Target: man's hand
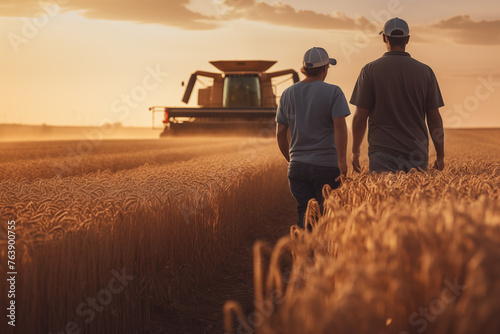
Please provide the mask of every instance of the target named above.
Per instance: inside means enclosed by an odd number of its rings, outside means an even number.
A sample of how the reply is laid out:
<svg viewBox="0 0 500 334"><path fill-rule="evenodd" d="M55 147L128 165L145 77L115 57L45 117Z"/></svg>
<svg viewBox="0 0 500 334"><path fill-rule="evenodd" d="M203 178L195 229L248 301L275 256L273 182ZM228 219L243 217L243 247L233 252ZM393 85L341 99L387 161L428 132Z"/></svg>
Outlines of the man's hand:
<svg viewBox="0 0 500 334"><path fill-rule="evenodd" d="M429 129L430 134L436 150L437 159L434 164L434 168L440 171L444 170L444 159L445 155L444 146L444 135L443 124L441 116L438 109L428 111L427 116L427 122Z"/></svg>
<svg viewBox="0 0 500 334"><path fill-rule="evenodd" d="M440 171L444 170L445 164L444 165L444 160L442 159L437 159L434 164L434 168Z"/></svg>
<svg viewBox="0 0 500 334"><path fill-rule="evenodd" d="M342 176L346 176L348 170L346 161L340 161L338 162L340 173L340 175L334 180L337 182L339 182L341 180Z"/></svg>
<svg viewBox="0 0 500 334"><path fill-rule="evenodd" d="M360 155L359 151L358 153L353 153L352 160L353 169L358 173L362 172L361 171L361 168L359 160L360 156Z"/></svg>

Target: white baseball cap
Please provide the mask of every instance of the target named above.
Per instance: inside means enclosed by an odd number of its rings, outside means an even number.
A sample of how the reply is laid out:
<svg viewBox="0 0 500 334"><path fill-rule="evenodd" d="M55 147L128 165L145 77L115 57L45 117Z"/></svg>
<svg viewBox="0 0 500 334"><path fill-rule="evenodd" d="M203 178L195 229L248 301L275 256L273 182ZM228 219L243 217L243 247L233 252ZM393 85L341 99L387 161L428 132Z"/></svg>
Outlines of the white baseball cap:
<svg viewBox="0 0 500 334"><path fill-rule="evenodd" d="M324 66L328 64L334 65L338 64L336 60L332 58L330 58L326 50L322 48L318 47L313 47L306 52L304 56L303 62L303 66L307 68L315 68Z"/></svg>
<svg viewBox="0 0 500 334"><path fill-rule="evenodd" d="M387 21L384 26L383 31L380 32L379 35L383 33L387 36L394 37L405 37L409 36L409 27L406 21L397 17ZM393 34L393 33L398 30L402 32L402 34Z"/></svg>

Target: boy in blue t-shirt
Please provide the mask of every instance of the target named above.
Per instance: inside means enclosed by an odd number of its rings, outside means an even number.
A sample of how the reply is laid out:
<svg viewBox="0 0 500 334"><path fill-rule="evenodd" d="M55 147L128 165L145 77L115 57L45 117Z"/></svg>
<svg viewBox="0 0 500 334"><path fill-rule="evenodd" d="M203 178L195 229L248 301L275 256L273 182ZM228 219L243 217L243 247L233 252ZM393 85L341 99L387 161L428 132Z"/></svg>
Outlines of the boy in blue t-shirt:
<svg viewBox="0 0 500 334"><path fill-rule="evenodd" d="M286 89L281 96L276 116L278 145L282 154L289 163L288 174L290 189L298 204L298 226L304 229L304 216L309 200L315 198L320 205L321 211L323 202L322 189L325 184L329 184L332 189L338 188L340 184L338 176L347 174L346 154L347 144L347 130L345 118L350 112L346 99L341 89L337 86L323 82L327 76L329 65L336 65L336 60L329 57L327 52L322 48L315 47L307 51L304 57L302 72L307 78ZM288 140L288 130L290 131L291 141Z"/></svg>

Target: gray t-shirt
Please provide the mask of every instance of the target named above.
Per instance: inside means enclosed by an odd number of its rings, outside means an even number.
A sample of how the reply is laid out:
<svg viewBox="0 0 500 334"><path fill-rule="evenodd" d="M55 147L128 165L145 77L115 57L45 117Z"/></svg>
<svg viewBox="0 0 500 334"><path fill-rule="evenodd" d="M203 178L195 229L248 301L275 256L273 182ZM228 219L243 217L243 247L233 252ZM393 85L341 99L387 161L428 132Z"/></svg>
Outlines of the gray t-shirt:
<svg viewBox="0 0 500 334"><path fill-rule="evenodd" d="M350 103L359 107L369 110L369 128L368 133L369 153L384 152L407 159L428 160L428 133L425 121L427 112L442 107L444 104L436 77L430 67L412 58L409 53L398 51L386 52L381 58L368 64L361 70L351 98Z"/></svg>
<svg viewBox="0 0 500 334"><path fill-rule="evenodd" d="M277 123L289 126L291 135L290 152L290 160L317 166L338 167L337 151L335 146L334 127L333 119L350 115L350 111L345 97L342 91L338 86L319 81L309 83L299 82L286 89L281 96L276 117Z"/></svg>

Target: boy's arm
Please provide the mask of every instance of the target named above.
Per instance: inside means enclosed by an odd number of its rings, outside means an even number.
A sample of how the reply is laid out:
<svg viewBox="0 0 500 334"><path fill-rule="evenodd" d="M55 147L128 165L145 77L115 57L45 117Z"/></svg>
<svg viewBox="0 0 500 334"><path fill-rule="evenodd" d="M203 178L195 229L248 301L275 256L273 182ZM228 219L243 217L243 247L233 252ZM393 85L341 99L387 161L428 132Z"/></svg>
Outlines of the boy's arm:
<svg viewBox="0 0 500 334"><path fill-rule="evenodd" d="M347 169L346 156L348 136L347 128L345 120L345 116L341 116L343 117L338 117L334 119L334 128L335 144L337 152L339 169L340 169L340 174L345 176L347 173Z"/></svg>
<svg viewBox="0 0 500 334"><path fill-rule="evenodd" d="M289 147L288 132L289 126L277 123L276 126L276 136L278 145L281 152L287 162L290 162L289 151Z"/></svg>

